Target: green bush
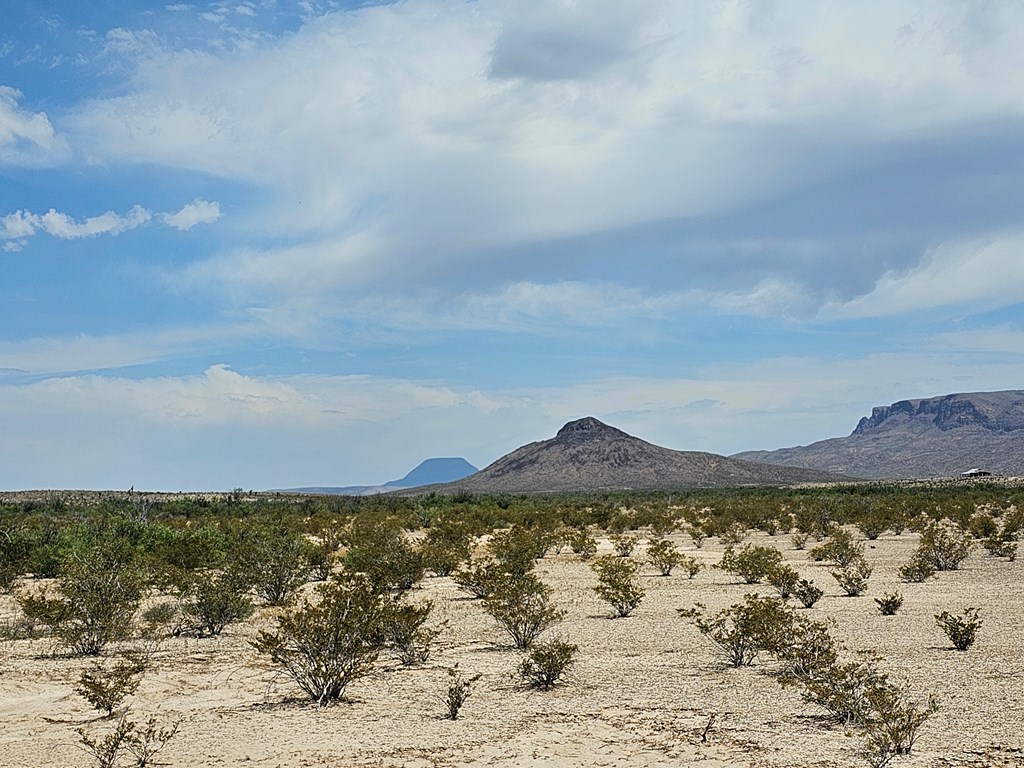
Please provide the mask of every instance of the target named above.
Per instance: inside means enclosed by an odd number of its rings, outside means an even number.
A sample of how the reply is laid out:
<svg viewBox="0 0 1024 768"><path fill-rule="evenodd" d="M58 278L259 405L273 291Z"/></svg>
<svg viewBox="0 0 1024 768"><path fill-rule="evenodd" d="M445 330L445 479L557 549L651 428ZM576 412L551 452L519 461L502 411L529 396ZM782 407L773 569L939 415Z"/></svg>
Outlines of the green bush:
<svg viewBox="0 0 1024 768"><path fill-rule="evenodd" d="M898 572L900 577L904 582L911 583L922 583L935 574L935 568L932 561L924 554L919 551L913 555L909 561L899 568Z"/></svg>
<svg viewBox="0 0 1024 768"><path fill-rule="evenodd" d="M758 546L747 544L738 553L731 547L726 548L721 560L716 567L724 571L737 575L747 584L759 583L767 577L770 571L783 563L782 553L774 547Z"/></svg>
<svg viewBox="0 0 1024 768"><path fill-rule="evenodd" d="M484 601L484 609L509 634L516 648L529 648L546 629L561 621L566 614L551 602L551 590L531 573L519 574L505 574L494 583L492 590Z"/></svg>
<svg viewBox="0 0 1024 768"><path fill-rule="evenodd" d="M682 563L685 557L677 548L674 543L666 539L658 539L650 541L646 552L648 561L659 571L662 576L669 576L674 568Z"/></svg>
<svg viewBox="0 0 1024 768"><path fill-rule="evenodd" d="M815 561L831 563L841 569L846 567L863 558L864 550L863 544L855 541L851 532L845 528L838 526L832 529L828 541L810 550L809 554Z"/></svg>
<svg viewBox="0 0 1024 768"><path fill-rule="evenodd" d="M765 598L752 594L746 594L743 602L722 610L713 616L705 615L705 606L699 603L692 609L679 609L679 615L690 620L701 633L715 644L729 666L739 667L753 664L761 653L775 651L791 631L795 615L780 601L774 598Z"/></svg>
<svg viewBox="0 0 1024 768"><path fill-rule="evenodd" d="M517 669L519 675L528 687L546 690L553 688L573 666L579 646L557 639L538 643L531 648Z"/></svg>
<svg viewBox="0 0 1024 768"><path fill-rule="evenodd" d="M594 536L586 529L578 529L573 532L568 541L570 548L581 560L585 561L591 559L597 553L597 542Z"/></svg>
<svg viewBox="0 0 1024 768"><path fill-rule="evenodd" d="M448 670L448 684L446 694L443 698L446 709L446 719L457 720L462 707L471 694L473 686L482 677L479 673L471 677L464 676L459 670L457 664Z"/></svg>
<svg viewBox="0 0 1024 768"><path fill-rule="evenodd" d="M479 599L487 598L494 589L496 583L506 577L505 571L497 561L490 557L479 560L471 561L462 568L452 574L452 579L460 588Z"/></svg>
<svg viewBox="0 0 1024 768"><path fill-rule="evenodd" d="M878 606L880 614L887 616L895 615L903 603L903 597L897 592L886 593L880 598L875 598L875 601Z"/></svg>
<svg viewBox="0 0 1024 768"><path fill-rule="evenodd" d="M918 552L931 563L936 571L958 570L971 551L972 543L970 534L958 525L948 521L937 522L928 521L921 532Z"/></svg>
<svg viewBox="0 0 1024 768"><path fill-rule="evenodd" d="M813 583L813 581L801 578L797 585L794 589L793 593L805 608L812 608L823 595L825 593Z"/></svg>
<svg viewBox="0 0 1024 768"><path fill-rule="evenodd" d="M146 668L146 660L139 656L127 655L112 666L96 665L90 670L83 671L74 690L91 704L94 708L110 717L115 709L128 697L135 693L141 681L141 677Z"/></svg>
<svg viewBox="0 0 1024 768"><path fill-rule="evenodd" d="M308 560L310 544L301 534L282 520L257 520L244 528L239 534L231 552L231 561L236 572L246 585L252 588L268 605L279 606L287 604L306 581L309 569Z"/></svg>
<svg viewBox="0 0 1024 768"><path fill-rule="evenodd" d="M973 645L976 639L977 632L982 624L978 609L973 607L965 609L963 616L957 616L945 611L935 615L936 623L945 633L956 650L965 651Z"/></svg>
<svg viewBox="0 0 1024 768"><path fill-rule="evenodd" d="M145 575L137 564L132 553L117 545L102 545L78 555L72 555L63 565L55 596L45 589L38 595L20 594L17 599L26 616L49 626L54 636L66 644L72 652L83 655L98 655L109 642L129 638L133 631L133 620L145 586Z"/></svg>
<svg viewBox="0 0 1024 768"><path fill-rule="evenodd" d="M393 601L364 575L347 573L317 586L318 600L281 615L275 632L261 631L252 644L257 651L268 656L286 672L321 707L342 698L348 685L370 673L385 643L384 627Z"/></svg>
<svg viewBox="0 0 1024 768"><path fill-rule="evenodd" d="M835 578L847 596L860 596L867 588L868 580L873 570L864 558L860 558L840 569L831 571L831 575Z"/></svg>
<svg viewBox="0 0 1024 768"><path fill-rule="evenodd" d="M799 574L795 569L788 565L780 562L769 566L766 575L766 579L769 585L776 589L781 599L788 600L789 598L799 586L801 580Z"/></svg>
<svg viewBox="0 0 1024 768"><path fill-rule="evenodd" d="M412 605L404 603L396 603L389 612L384 622L384 635L388 646L403 665L410 666L424 663L429 659L432 643L440 633L440 628L425 626L433 608L433 602L427 601L419 605Z"/></svg>
<svg viewBox="0 0 1024 768"><path fill-rule="evenodd" d="M181 603L181 631L198 637L217 636L230 624L245 620L254 613L254 606L248 594L244 578L232 569L222 573L208 571L199 573L186 587Z"/></svg>
<svg viewBox="0 0 1024 768"><path fill-rule="evenodd" d="M619 557L630 557L639 541L639 537L634 534L622 534L613 534L609 536L609 540L614 550Z"/></svg>
<svg viewBox="0 0 1024 768"><path fill-rule="evenodd" d="M345 568L365 575L381 589L393 591L406 591L412 589L424 576L426 567L421 549L413 544L394 520L388 519L383 521L366 521L354 526L347 539L349 548L344 557Z"/></svg>
<svg viewBox="0 0 1024 768"><path fill-rule="evenodd" d="M591 565L598 577L598 584L593 590L603 600L611 605L614 611L613 617L627 617L635 610L646 594L636 579L640 564L613 556L602 556Z"/></svg>

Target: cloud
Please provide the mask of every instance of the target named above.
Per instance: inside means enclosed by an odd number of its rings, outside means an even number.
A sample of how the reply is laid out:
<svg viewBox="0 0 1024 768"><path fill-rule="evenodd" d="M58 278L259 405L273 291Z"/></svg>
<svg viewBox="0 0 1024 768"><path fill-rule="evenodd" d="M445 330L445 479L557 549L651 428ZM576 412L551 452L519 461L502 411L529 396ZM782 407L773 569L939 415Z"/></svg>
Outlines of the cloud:
<svg viewBox="0 0 1024 768"><path fill-rule="evenodd" d="M963 242L946 243L930 249L915 266L903 271L889 271L880 278L872 290L862 297L828 308L824 313L843 318L874 317L901 314L947 306L970 306L984 310L1019 304L1022 299L1020 287L1024 282L1024 261L1020 258L1024 249L1024 232L1005 232L991 237Z"/></svg>
<svg viewBox="0 0 1024 768"><path fill-rule="evenodd" d="M564 386L476 388L435 381L364 375L256 376L219 364L192 375L136 378L94 375L52 376L27 383L0 383L0 487L140 487L164 490L370 483L396 478L426 457L461 454L480 467L524 443L551 437L565 421L590 414L651 442L677 449L733 453L741 450L789 446L849 433L871 407L902 399L968 391L1018 387L1024 372L1022 349L979 350L977 341L940 339L909 352L838 358L822 356L767 357L753 362L712 365L678 377L614 376L584 379Z"/></svg>
<svg viewBox="0 0 1024 768"><path fill-rule="evenodd" d="M197 198L193 203L185 205L182 209L175 213L165 213L160 215L161 220L170 226L183 231L188 231L198 224L212 223L220 218L221 212L219 202L210 202Z"/></svg>
<svg viewBox="0 0 1024 768"><path fill-rule="evenodd" d="M66 155L67 146L64 140L57 134L45 113L34 113L23 109L18 105L22 96L21 92L8 86L0 85L0 163L25 164L50 163L56 162Z"/></svg>
<svg viewBox="0 0 1024 768"><path fill-rule="evenodd" d="M0 218L0 241L14 241L13 250L21 250L29 238L41 232L60 239L76 239L106 235L114 236L149 224L154 219L154 213L136 204L124 216L111 211L78 221L68 214L51 209L43 214L35 214L27 211L19 210ZM177 212L156 214L157 219L178 230L189 230L197 224L214 222L221 216L219 203L198 199Z"/></svg>

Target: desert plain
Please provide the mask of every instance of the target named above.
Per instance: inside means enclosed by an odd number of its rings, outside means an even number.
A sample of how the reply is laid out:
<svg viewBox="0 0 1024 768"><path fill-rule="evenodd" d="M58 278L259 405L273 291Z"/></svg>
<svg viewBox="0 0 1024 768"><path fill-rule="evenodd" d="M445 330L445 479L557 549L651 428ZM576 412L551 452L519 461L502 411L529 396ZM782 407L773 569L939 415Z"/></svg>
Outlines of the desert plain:
<svg viewBox="0 0 1024 768"><path fill-rule="evenodd" d="M597 579L589 565L567 550L543 557L536 569L567 616L545 634L579 645L576 663L564 680L548 691L526 689L514 673L522 656L482 606L447 577L426 577L410 598L434 602L432 622L442 626L427 663L409 668L383 655L373 674L350 685L344 701L320 709L249 643L260 629L273 627L278 609L266 608L212 638L163 638L136 694L126 701L127 715L139 723L154 715L162 726L178 723L178 732L158 757L158 764L194 768L198 766L412 768L476 768L484 766L546 766L613 767L723 766L834 768L863 765L861 732L830 721L826 713L777 682L768 656L750 667L728 668L713 644L676 611L701 601L711 612L741 601L746 593L775 594L767 584L746 584L732 574L710 567L721 559L724 545L710 537L699 548L680 532L671 537L683 551L708 566L691 579L678 569L667 577L645 564L639 575L646 594L633 615L618 619L593 591ZM1024 765L1024 563L994 557L977 546L959 570L938 573L923 583L902 583L897 570L915 552L917 533L886 534L864 544L873 570L865 595L846 597L825 566L794 546L789 535L751 532L746 542L778 547L792 566L826 592L807 615L834 621L833 633L849 658L875 656L878 667L922 698L935 693L941 707L923 726L912 754L896 758L894 765L909 768ZM66 655L46 637L0 642L0 767L95 765L95 759L82 748L77 728L100 737L117 721L100 716L72 687L91 661ZM958 613L968 606L979 607L983 623L974 646L964 652L954 651L933 617L942 610ZM446 719L443 698L454 665L466 675L480 675L456 720ZM905 602L895 616L881 616L873 597L899 591ZM12 595L0 596L0 621L14 621L18 607ZM608 538L599 538L599 554L612 553ZM642 538L632 558L643 560L646 541Z"/></svg>

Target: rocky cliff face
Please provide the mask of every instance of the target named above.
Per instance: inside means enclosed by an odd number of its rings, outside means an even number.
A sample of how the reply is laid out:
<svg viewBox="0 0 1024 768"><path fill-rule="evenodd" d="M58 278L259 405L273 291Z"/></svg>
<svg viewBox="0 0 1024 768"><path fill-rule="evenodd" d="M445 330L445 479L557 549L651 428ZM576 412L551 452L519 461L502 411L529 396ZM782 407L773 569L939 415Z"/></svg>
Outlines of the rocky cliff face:
<svg viewBox="0 0 1024 768"><path fill-rule="evenodd" d="M428 486L417 491L496 493L501 492L530 493L569 491L722 487L758 485L784 485L805 482L824 482L842 479L835 475L819 471L754 463L708 453L677 451L651 444L590 417L565 424L552 439L528 444L513 451L472 476L441 486Z"/></svg>
<svg viewBox="0 0 1024 768"><path fill-rule="evenodd" d="M744 452L736 457L786 465L812 467L878 479L950 476L975 467L1006 475L1024 475L1024 389L992 392L951 394L939 397L899 401L887 406L874 407L870 416L862 418L849 437L829 439L805 446L768 451Z"/></svg>
<svg viewBox="0 0 1024 768"><path fill-rule="evenodd" d="M899 401L888 406L875 407L870 417L863 417L852 434L866 434L884 425L893 426L893 420L900 423L912 419L925 419L942 431L974 426L995 432L1009 432L1024 429L1024 391L1013 390L1004 392L954 394L928 399Z"/></svg>

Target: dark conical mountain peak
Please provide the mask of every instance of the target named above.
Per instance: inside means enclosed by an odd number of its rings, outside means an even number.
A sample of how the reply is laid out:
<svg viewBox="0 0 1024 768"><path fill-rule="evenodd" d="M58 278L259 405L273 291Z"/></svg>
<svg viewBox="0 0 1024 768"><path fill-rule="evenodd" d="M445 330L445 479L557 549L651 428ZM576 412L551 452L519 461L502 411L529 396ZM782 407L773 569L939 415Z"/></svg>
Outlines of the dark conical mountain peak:
<svg viewBox="0 0 1024 768"><path fill-rule="evenodd" d="M568 439L573 440L588 439L598 437L630 437L625 432L604 423L593 417L585 417L565 424L556 434L556 439Z"/></svg>

